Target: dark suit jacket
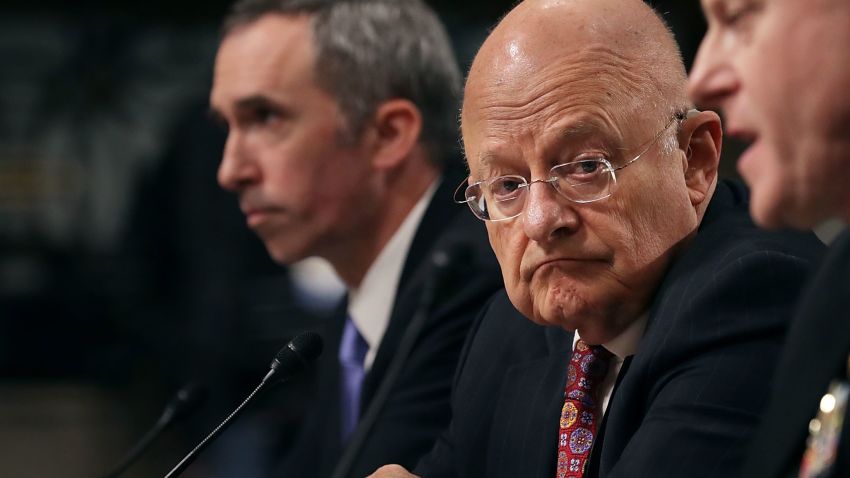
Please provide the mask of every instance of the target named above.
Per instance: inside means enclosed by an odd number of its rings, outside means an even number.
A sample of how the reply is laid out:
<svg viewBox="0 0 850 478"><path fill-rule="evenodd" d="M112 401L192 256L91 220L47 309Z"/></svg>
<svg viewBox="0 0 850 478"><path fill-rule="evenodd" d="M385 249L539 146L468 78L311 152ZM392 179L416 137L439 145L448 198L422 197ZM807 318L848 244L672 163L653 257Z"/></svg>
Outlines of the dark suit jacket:
<svg viewBox="0 0 850 478"><path fill-rule="evenodd" d="M745 190L736 184L720 183L696 237L668 271L650 307L646 332L635 355L625 362L591 455L586 476L623 477L717 477L739 468L748 437L765 402L770 379L793 302L811 263L823 246L812 234L765 232L755 227L748 217ZM448 431L416 470L425 477L551 477L555 475L558 425L573 334L532 324L512 308L505 293L496 296L478 322L463 353L453 396L453 420Z"/></svg>
<svg viewBox="0 0 850 478"><path fill-rule="evenodd" d="M769 406L757 431L742 476L772 478L796 476L808 433L808 423L816 414L821 396L825 393L831 380L848 378L848 361L850 357L850 232L844 232L834 243L803 297L789 333L788 341L777 369L775 385ZM844 478L850 476L850 413L845 418L836 464L832 473L823 478Z"/></svg>
<svg viewBox="0 0 850 478"><path fill-rule="evenodd" d="M380 416L359 453L349 476L364 477L385 463L401 463L411 467L432 447L436 438L449 422L451 382L468 329L484 303L502 284L499 268L488 242L484 225L465 208L452 202L452 192L463 177L459 174L447 174L438 188L417 230L404 265L388 326L371 369L364 378L360 411L365 411L394 359L401 339L419 306L423 290L434 278L435 268L429 264L434 251L454 251L454 261L440 276L436 285L436 298L428 313L428 318ZM340 374L337 356L345 313L343 304L339 317L324 330L325 350L317 371L317 392L294 445L276 476L299 478L325 477L332 473L344 450L340 442L339 391Z"/></svg>

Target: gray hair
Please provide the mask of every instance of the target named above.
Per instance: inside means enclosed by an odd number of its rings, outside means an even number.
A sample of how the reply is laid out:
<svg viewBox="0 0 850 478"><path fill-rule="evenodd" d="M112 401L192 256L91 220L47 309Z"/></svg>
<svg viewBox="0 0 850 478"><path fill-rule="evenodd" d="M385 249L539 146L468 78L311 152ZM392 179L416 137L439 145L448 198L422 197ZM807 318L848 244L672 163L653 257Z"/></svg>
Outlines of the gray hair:
<svg viewBox="0 0 850 478"><path fill-rule="evenodd" d="M236 28L253 22L266 14L310 15L316 52L315 73L319 86L335 98L345 119L347 138L356 139L381 103L391 99L401 98L409 100L421 111L423 125L420 142L426 147L430 161L439 166L457 147L456 115L458 110L461 88L461 74L446 31L434 12L420 0L238 0L225 20L222 31L225 36Z"/></svg>
<svg viewBox="0 0 850 478"><path fill-rule="evenodd" d="M662 115L663 122L669 121L672 114L683 115L693 106L686 94L687 74L679 45L672 30L663 15L647 4L649 8L645 18L638 22L634 28L628 32L633 44L635 69L642 70L641 74L645 75L641 100L652 104L651 111ZM680 146L678 136L683 119L678 119L674 126L666 129L659 141L663 155L673 154Z"/></svg>

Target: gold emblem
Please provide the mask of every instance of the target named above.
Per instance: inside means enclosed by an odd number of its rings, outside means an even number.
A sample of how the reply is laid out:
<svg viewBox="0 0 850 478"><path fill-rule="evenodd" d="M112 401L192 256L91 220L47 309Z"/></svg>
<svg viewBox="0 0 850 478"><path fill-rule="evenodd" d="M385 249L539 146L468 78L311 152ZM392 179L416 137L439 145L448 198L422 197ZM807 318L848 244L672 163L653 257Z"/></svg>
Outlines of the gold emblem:
<svg viewBox="0 0 850 478"><path fill-rule="evenodd" d="M816 417L809 422L809 435L799 474L799 478L814 478L828 473L835 461L842 428L847 412L848 399L850 394L850 356L848 354L848 362L847 379L832 381L826 394L822 396L819 405L819 411Z"/></svg>

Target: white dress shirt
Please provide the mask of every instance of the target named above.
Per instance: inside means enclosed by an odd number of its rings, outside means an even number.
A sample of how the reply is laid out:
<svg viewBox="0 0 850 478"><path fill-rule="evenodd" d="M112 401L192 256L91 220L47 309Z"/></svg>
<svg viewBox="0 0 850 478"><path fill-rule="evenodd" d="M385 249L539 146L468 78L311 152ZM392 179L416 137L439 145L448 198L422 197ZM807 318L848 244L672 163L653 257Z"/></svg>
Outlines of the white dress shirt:
<svg viewBox="0 0 850 478"><path fill-rule="evenodd" d="M371 367L389 323L391 311L395 300L401 273L416 231L436 190L439 179L425 192L372 264L365 275L359 287L349 291L348 313L362 336L368 345L368 351L364 360L364 370L368 371Z"/></svg>
<svg viewBox="0 0 850 478"><path fill-rule="evenodd" d="M620 334L610 341L601 345L614 355L606 376L602 384L603 401L602 406L602 415L606 411L618 375L626 357L635 353L644 333L648 317L645 313L632 323ZM578 331L575 332L573 343L573 350L576 343L580 338Z"/></svg>

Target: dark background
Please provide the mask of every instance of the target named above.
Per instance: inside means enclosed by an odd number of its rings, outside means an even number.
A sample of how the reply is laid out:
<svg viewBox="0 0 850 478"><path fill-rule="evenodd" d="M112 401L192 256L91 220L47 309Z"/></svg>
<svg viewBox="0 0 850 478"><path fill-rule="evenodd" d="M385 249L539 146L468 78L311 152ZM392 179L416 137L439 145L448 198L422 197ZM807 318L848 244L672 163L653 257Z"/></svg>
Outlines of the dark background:
<svg viewBox="0 0 850 478"><path fill-rule="evenodd" d="M136 2L7 2L0 15L0 358L0 475L19 477L99 477L152 424L170 395L187 380L199 380L211 386L211 399L202 411L166 434L126 476L159 476L166 471L251 389L285 339L311 322L324 320L333 296L318 301L293 284L289 271L270 262L260 242L246 228L234 198L220 191L214 179L224 136L207 118L207 100L218 26L230 2L149 0ZM286 441L289 420L298 413L298 383L269 392L186 476L260 476L275 447ZM507 1L466 1L430 0L446 22L464 69L492 24L514 3ZM689 66L705 27L697 0L653 2L673 26ZM731 159L723 164L727 175L734 174Z"/></svg>

